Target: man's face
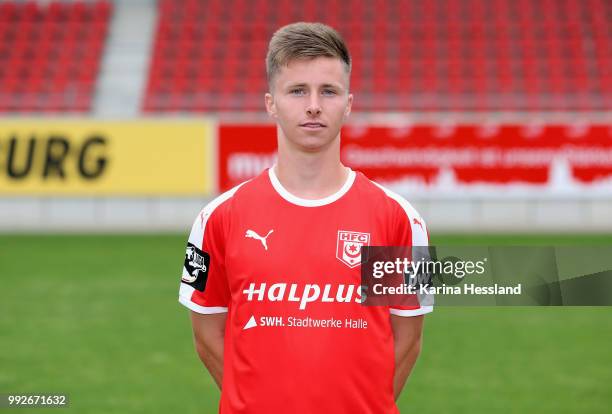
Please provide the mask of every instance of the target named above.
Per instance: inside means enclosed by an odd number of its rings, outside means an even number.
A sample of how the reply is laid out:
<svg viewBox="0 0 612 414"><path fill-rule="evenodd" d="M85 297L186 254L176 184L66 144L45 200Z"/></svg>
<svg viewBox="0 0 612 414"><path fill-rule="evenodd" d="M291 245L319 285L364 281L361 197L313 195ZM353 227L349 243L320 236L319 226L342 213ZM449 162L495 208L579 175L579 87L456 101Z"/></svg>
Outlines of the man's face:
<svg viewBox="0 0 612 414"><path fill-rule="evenodd" d="M302 59L291 61L277 73L272 82L271 93L266 94L265 98L267 111L275 119L279 126L282 134L281 138L286 138L289 144L301 150L312 152L324 149L338 137L342 124L350 112L353 96L348 92L349 82L349 77L341 60L336 58L318 57L310 60Z"/></svg>

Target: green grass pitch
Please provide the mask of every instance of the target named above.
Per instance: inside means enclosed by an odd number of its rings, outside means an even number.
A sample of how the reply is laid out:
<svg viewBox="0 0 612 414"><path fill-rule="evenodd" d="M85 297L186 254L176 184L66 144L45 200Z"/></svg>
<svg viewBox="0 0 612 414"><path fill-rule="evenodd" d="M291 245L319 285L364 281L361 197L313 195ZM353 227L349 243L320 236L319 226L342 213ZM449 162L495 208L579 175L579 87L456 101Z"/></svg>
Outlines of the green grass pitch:
<svg viewBox="0 0 612 414"><path fill-rule="evenodd" d="M84 236L28 235L1 235L0 240L0 393L68 393L70 400L68 411L82 413L213 413L217 411L218 391L196 356L192 343L188 311L177 302L177 291L186 235L90 235ZM401 413L608 413L612 404L612 352L612 308L440 308L426 318L423 353L398 403ZM433 244L520 244L597 243L612 245L612 236L433 236Z"/></svg>

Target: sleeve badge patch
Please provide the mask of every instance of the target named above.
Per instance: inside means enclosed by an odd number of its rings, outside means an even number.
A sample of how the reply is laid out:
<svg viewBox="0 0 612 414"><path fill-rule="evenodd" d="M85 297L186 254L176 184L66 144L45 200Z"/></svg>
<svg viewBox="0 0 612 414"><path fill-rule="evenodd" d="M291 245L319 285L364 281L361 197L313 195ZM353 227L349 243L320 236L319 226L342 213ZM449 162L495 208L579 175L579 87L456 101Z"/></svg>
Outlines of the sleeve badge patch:
<svg viewBox="0 0 612 414"><path fill-rule="evenodd" d="M208 271L210 263L210 256L208 253L204 252L194 245L189 242L187 245L181 281L193 287L197 290L203 292L205 288L207 279Z"/></svg>

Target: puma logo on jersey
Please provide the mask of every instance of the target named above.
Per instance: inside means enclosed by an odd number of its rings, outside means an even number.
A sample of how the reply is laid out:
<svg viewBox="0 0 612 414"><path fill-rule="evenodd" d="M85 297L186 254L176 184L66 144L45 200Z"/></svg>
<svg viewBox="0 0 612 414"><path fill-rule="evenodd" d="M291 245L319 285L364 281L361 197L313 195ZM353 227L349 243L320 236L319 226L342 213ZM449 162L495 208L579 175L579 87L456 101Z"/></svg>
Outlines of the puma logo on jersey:
<svg viewBox="0 0 612 414"><path fill-rule="evenodd" d="M199 215L201 226L202 230L204 227L204 219L208 216L208 212L206 215L204 212L204 211L201 211Z"/></svg>
<svg viewBox="0 0 612 414"><path fill-rule="evenodd" d="M422 224L417 218L413 218L413 224L416 224L420 226L422 230L424 230Z"/></svg>
<svg viewBox="0 0 612 414"><path fill-rule="evenodd" d="M252 238L260 241L266 251L268 250L267 241L268 236L274 231L270 230L265 237L263 237L258 234L254 231L250 229L246 231L245 237L248 238Z"/></svg>

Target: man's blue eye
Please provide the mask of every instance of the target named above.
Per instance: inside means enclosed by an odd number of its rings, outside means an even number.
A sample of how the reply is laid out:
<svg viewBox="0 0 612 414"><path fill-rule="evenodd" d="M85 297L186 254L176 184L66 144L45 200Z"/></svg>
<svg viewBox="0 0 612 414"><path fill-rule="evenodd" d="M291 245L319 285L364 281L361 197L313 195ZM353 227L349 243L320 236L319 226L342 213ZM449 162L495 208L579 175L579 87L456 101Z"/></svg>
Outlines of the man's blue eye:
<svg viewBox="0 0 612 414"><path fill-rule="evenodd" d="M294 89L290 91L291 94L298 95L302 95L304 92L304 90L302 89Z"/></svg>
<svg viewBox="0 0 612 414"><path fill-rule="evenodd" d="M328 90L323 90L323 94L328 95L334 95L337 93L333 90L327 89Z"/></svg>

